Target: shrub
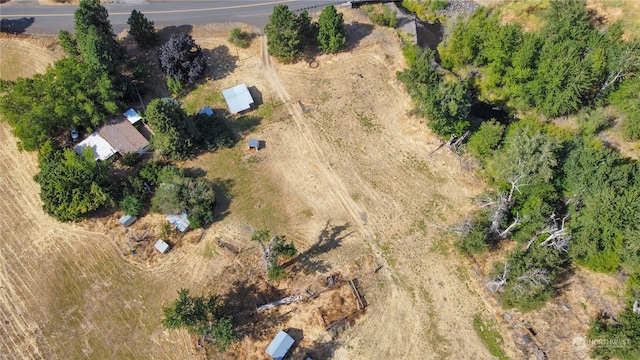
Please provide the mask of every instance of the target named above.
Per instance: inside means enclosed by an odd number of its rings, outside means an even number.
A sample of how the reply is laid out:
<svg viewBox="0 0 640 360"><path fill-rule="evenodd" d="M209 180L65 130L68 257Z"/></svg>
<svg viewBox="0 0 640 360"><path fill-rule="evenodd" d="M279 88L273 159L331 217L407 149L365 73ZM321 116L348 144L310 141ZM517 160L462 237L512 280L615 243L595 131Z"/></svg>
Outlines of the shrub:
<svg viewBox="0 0 640 360"><path fill-rule="evenodd" d="M248 34L240 29L240 28L237 27L232 29L229 35L228 41L234 44L239 47L243 48L247 48L249 46L248 35Z"/></svg>

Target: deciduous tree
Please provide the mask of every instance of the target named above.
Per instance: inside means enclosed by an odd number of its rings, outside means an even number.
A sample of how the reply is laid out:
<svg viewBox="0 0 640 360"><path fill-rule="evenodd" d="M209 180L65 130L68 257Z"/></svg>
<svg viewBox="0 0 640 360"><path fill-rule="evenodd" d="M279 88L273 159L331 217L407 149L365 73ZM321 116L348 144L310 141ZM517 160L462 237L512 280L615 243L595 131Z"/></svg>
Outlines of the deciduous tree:
<svg viewBox="0 0 640 360"><path fill-rule="evenodd" d="M198 46L190 35L183 33L178 34L172 34L169 39L159 50L159 60L161 69L165 75L175 78L184 84L193 84L203 73L206 67L206 60L200 46Z"/></svg>
<svg viewBox="0 0 640 360"><path fill-rule="evenodd" d="M73 149L66 149L62 150L49 141L44 144L39 153L38 160L40 171L33 179L41 186L40 198L43 202L43 209L50 215L60 221L73 221L81 219L91 212L103 206L109 205L113 202L108 192L107 177L107 167L105 163L94 161L93 152L90 148L85 149L82 155L78 155Z"/></svg>

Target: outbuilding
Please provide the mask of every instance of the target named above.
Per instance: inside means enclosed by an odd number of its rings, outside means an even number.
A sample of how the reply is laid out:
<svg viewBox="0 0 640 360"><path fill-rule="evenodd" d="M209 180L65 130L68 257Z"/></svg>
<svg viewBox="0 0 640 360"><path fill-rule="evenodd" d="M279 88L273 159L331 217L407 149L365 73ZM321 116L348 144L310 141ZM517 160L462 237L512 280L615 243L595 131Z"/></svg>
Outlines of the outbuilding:
<svg viewBox="0 0 640 360"><path fill-rule="evenodd" d="M123 114L131 124L134 124L143 118L138 114L138 112L132 108L123 113Z"/></svg>
<svg viewBox="0 0 640 360"><path fill-rule="evenodd" d="M175 214L169 215L166 217L167 221L168 221L172 224L181 232L185 232L188 228L190 224L187 214L183 212L183 213L179 214Z"/></svg>
<svg viewBox="0 0 640 360"><path fill-rule="evenodd" d="M275 360L282 360L286 355L289 350L295 341L292 337L282 330L280 330L272 341L266 349L266 353L270 356Z"/></svg>
<svg viewBox="0 0 640 360"><path fill-rule="evenodd" d="M132 215L126 215L126 214L120 218L119 221L124 227L128 227L129 226L136 221L137 217Z"/></svg>
<svg viewBox="0 0 640 360"><path fill-rule="evenodd" d="M169 244L164 241L163 239L159 239L155 244L155 248L161 253L164 254L168 252L170 248Z"/></svg>
<svg viewBox="0 0 640 360"><path fill-rule="evenodd" d="M249 139L248 145L249 149L249 150L256 149L254 150L259 150L260 146L260 141L256 139Z"/></svg>
<svg viewBox="0 0 640 360"><path fill-rule="evenodd" d="M236 114L250 109L254 102L253 98L245 83L223 90L222 93L229 109L232 114Z"/></svg>

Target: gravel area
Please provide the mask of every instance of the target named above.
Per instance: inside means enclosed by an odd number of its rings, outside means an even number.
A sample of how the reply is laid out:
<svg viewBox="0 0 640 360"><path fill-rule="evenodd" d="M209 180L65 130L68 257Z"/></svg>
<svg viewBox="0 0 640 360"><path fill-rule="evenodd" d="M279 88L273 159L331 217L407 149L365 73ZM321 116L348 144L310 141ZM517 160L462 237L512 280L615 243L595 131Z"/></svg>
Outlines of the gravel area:
<svg viewBox="0 0 640 360"><path fill-rule="evenodd" d="M457 15L473 13L479 6L477 3L472 0L448 0L448 4L446 9L436 12L439 14L450 16L455 16Z"/></svg>

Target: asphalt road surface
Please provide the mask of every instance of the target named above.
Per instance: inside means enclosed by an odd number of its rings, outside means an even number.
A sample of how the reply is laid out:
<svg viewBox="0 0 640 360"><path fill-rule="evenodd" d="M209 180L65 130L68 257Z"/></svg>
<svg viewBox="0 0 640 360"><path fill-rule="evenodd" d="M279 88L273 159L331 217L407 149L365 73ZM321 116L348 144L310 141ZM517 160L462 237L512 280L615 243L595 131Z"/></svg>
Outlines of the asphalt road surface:
<svg viewBox="0 0 640 360"><path fill-rule="evenodd" d="M104 5L108 11L110 20L116 34L129 26L125 23L133 9L140 11L158 27L205 24L210 23L241 22L260 27L265 25L274 7L279 4L285 4L293 11L307 9L312 12L330 4L338 5L347 2L334 0L283 0L279 1L269 0L192 0L185 1L122 0L116 0ZM61 30L73 31L73 14L77 6L67 5L44 5L38 4L37 0L10 0L0 6L0 15L3 31L20 32L36 34L56 34Z"/></svg>

